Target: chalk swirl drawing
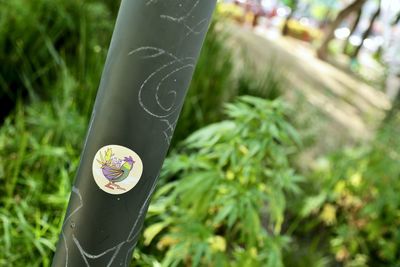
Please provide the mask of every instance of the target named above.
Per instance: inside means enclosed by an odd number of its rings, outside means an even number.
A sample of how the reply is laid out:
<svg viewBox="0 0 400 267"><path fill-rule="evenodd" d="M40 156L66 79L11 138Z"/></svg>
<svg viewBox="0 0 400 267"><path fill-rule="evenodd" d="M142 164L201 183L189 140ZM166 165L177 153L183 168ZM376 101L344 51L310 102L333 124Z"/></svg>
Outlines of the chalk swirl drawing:
<svg viewBox="0 0 400 267"><path fill-rule="evenodd" d="M195 67L195 57L191 56L184 56L179 57L163 48L151 46L144 46L131 50L127 56L138 56L142 59L159 58L161 63L141 84L138 94L138 102L145 112L151 116L159 119L165 126L163 133L166 142L169 146L177 122L178 116L182 103L177 103L176 97L181 85L178 84L179 74L185 71L192 73ZM198 35L205 32L207 29L209 18L203 18L199 19L193 14L199 6L200 0L194 1L176 1L177 14L173 15L165 14L161 14L160 18L174 24L182 25L186 30L185 36L178 42L182 42L192 35ZM148 0L145 5L157 4L158 0ZM172 87L167 87L172 84L171 79L176 85ZM165 63L160 59L166 57Z"/></svg>
<svg viewBox="0 0 400 267"><path fill-rule="evenodd" d="M141 47L134 50L130 51L128 55L135 55L141 53L146 53L140 57L141 59L163 57L168 59L168 61L155 69L142 83L138 92L138 101L143 110L149 115L158 119L165 124L165 128L163 132L166 141L169 145L175 127L179 110L182 103L177 103L176 97L179 89L177 84L178 82L178 74L186 71L193 72L195 64L195 59L192 57L186 57L181 59L170 53L160 48L147 46L149 47Z"/></svg>

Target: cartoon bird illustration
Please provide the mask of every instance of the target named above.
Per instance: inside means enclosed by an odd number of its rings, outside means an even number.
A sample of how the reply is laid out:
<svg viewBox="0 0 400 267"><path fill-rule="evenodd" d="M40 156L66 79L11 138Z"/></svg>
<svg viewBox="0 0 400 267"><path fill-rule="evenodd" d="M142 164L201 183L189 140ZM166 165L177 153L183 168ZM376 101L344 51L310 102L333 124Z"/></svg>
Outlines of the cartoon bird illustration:
<svg viewBox="0 0 400 267"><path fill-rule="evenodd" d="M131 156L126 157L122 160L114 156L112 152L111 148L107 149L104 158L100 151L100 160L97 160L101 166L102 172L105 178L109 180L109 183L105 185L107 187L111 189L115 189L116 188L122 190L127 190L115 183L120 182L124 180L128 177L130 172L132 169L135 162Z"/></svg>

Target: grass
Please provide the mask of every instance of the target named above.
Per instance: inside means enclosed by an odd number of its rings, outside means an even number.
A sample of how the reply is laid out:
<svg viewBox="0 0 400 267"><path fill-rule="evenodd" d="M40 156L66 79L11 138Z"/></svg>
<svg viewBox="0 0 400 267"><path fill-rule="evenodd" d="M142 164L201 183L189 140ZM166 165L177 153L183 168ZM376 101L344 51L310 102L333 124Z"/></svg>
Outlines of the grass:
<svg viewBox="0 0 400 267"><path fill-rule="evenodd" d="M65 92L52 102L39 102L26 106L19 102L14 115L7 119L0 131L1 181L3 185L0 189L1 200L0 216L2 224L0 224L0 246L4 249L0 251L0 265L10 264L16 266L23 262L29 262L34 266L44 265L48 266L55 243L57 239L72 181L77 168L80 150L87 121L74 107L74 102L69 97L69 92L75 89L76 84L71 77L67 75L60 82L58 89Z"/></svg>
<svg viewBox="0 0 400 267"><path fill-rule="evenodd" d="M97 83L98 79L88 78L89 74L96 65L101 67L102 57L91 58L94 54L93 49L101 50L107 47L112 28L113 21L108 10L100 3L91 1L83 3L78 0L65 1L57 0L53 1L45 0L32 1L26 0L18 0L14 1L0 1L0 59L2 63L0 67L0 101L4 107L0 115L0 119L4 119L9 112L13 110L15 104L20 98L34 100L45 99L49 100L54 92L53 83L62 76L60 69L65 64L81 84L82 89L91 88L88 93L95 92L97 85L93 86L93 80ZM99 76L99 69L93 69L93 75Z"/></svg>
<svg viewBox="0 0 400 267"><path fill-rule="evenodd" d="M76 0L68 1L37 1L17 0L15 1L0 1L0 57L3 63L0 67L0 103L10 103L5 113L1 114L4 121L0 131L0 225L0 266L49 266L58 236L73 179L79 162L79 156L103 65L112 28L113 21L110 17L110 13L103 4L91 1L84 3Z"/></svg>

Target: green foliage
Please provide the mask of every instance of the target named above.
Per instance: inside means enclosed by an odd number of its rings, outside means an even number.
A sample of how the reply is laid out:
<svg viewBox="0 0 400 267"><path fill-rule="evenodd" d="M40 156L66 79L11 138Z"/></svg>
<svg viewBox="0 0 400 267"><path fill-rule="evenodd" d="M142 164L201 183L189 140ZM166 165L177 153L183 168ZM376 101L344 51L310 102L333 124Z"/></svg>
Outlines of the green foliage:
<svg viewBox="0 0 400 267"><path fill-rule="evenodd" d="M385 126L379 134L377 140L370 146L364 146L344 150L334 154L326 159L320 160L310 181L311 192L304 205L303 214L314 221L317 226L321 224L325 226L329 234L327 238L330 242L330 247L337 261L342 262L344 266L399 266L400 250L400 197L399 193L400 187L400 168L399 164L400 154L400 143L397 137L399 134L398 119Z"/></svg>
<svg viewBox="0 0 400 267"><path fill-rule="evenodd" d="M287 267L325 267L332 266L331 261L328 256L324 255L321 251L321 244L313 240L318 240L318 238L314 238L310 243L310 239L306 240L297 240L293 238L291 243L290 250L285 251L284 256L283 254L284 264ZM313 235L317 234L314 231Z"/></svg>
<svg viewBox="0 0 400 267"><path fill-rule="evenodd" d="M112 27L110 20L109 12L101 4L76 0L67 1L57 0L50 1L46 0L31 1L27 0L17 0L13 1L0 1L0 62L0 102L3 108L2 118L13 108L19 96L25 96L29 95L31 99L47 96L53 91L52 85L54 81L60 78L60 67L64 64L72 64L76 66L76 75L83 81L87 75L89 58L94 54L93 50L100 52L103 46L107 45ZM87 97L93 97L90 93Z"/></svg>
<svg viewBox="0 0 400 267"><path fill-rule="evenodd" d="M103 65L112 27L108 11L102 4L77 1L53 1L45 0L35 1L17 0L15 1L1 1L0 18L0 57L3 63L0 67L0 98L6 97L15 109L5 120L0 130L0 237L0 266L20 266L27 263L31 266L49 266L51 262L51 255L58 237L71 185L77 166L84 135ZM29 98L21 97L29 93Z"/></svg>
<svg viewBox="0 0 400 267"><path fill-rule="evenodd" d="M283 3L291 9L294 10L292 9L296 9L297 6L299 1L297 0L281 0Z"/></svg>
<svg viewBox="0 0 400 267"><path fill-rule="evenodd" d="M2 185L0 189L0 249L0 266L16 266L27 261L34 266L49 266L51 262L49 256L55 245L64 213L72 179L77 168L83 133L87 122L77 111L76 105L70 97L72 90L76 90L77 84L68 73L64 73L64 77L53 88L63 92L50 103L37 102L28 107L18 104L16 114L6 120L0 131L0 181Z"/></svg>
<svg viewBox="0 0 400 267"><path fill-rule="evenodd" d="M298 182L302 179L290 167L288 158L296 146L298 136L285 118L285 108L280 100L270 101L244 95L234 103L226 106L228 120L208 126L196 132L186 139L180 153L174 154L166 161L164 171L164 184L158 191L150 208L148 220L153 223L144 231L144 245L153 245L162 251L162 263L166 266L175 266L182 264L189 266L264 266L277 267L282 266L282 249L288 245L289 238L282 233L287 194L294 194L299 192Z"/></svg>

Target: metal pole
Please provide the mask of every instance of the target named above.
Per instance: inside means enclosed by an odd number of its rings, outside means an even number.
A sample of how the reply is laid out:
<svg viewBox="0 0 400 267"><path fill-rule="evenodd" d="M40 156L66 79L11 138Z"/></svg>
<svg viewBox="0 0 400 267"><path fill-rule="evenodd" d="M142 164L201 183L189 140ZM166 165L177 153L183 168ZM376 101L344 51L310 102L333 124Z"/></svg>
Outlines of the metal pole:
<svg viewBox="0 0 400 267"><path fill-rule="evenodd" d="M216 0L122 0L116 24L101 81L79 166L52 266L128 266L144 220L150 200L176 124L215 5Z"/></svg>

